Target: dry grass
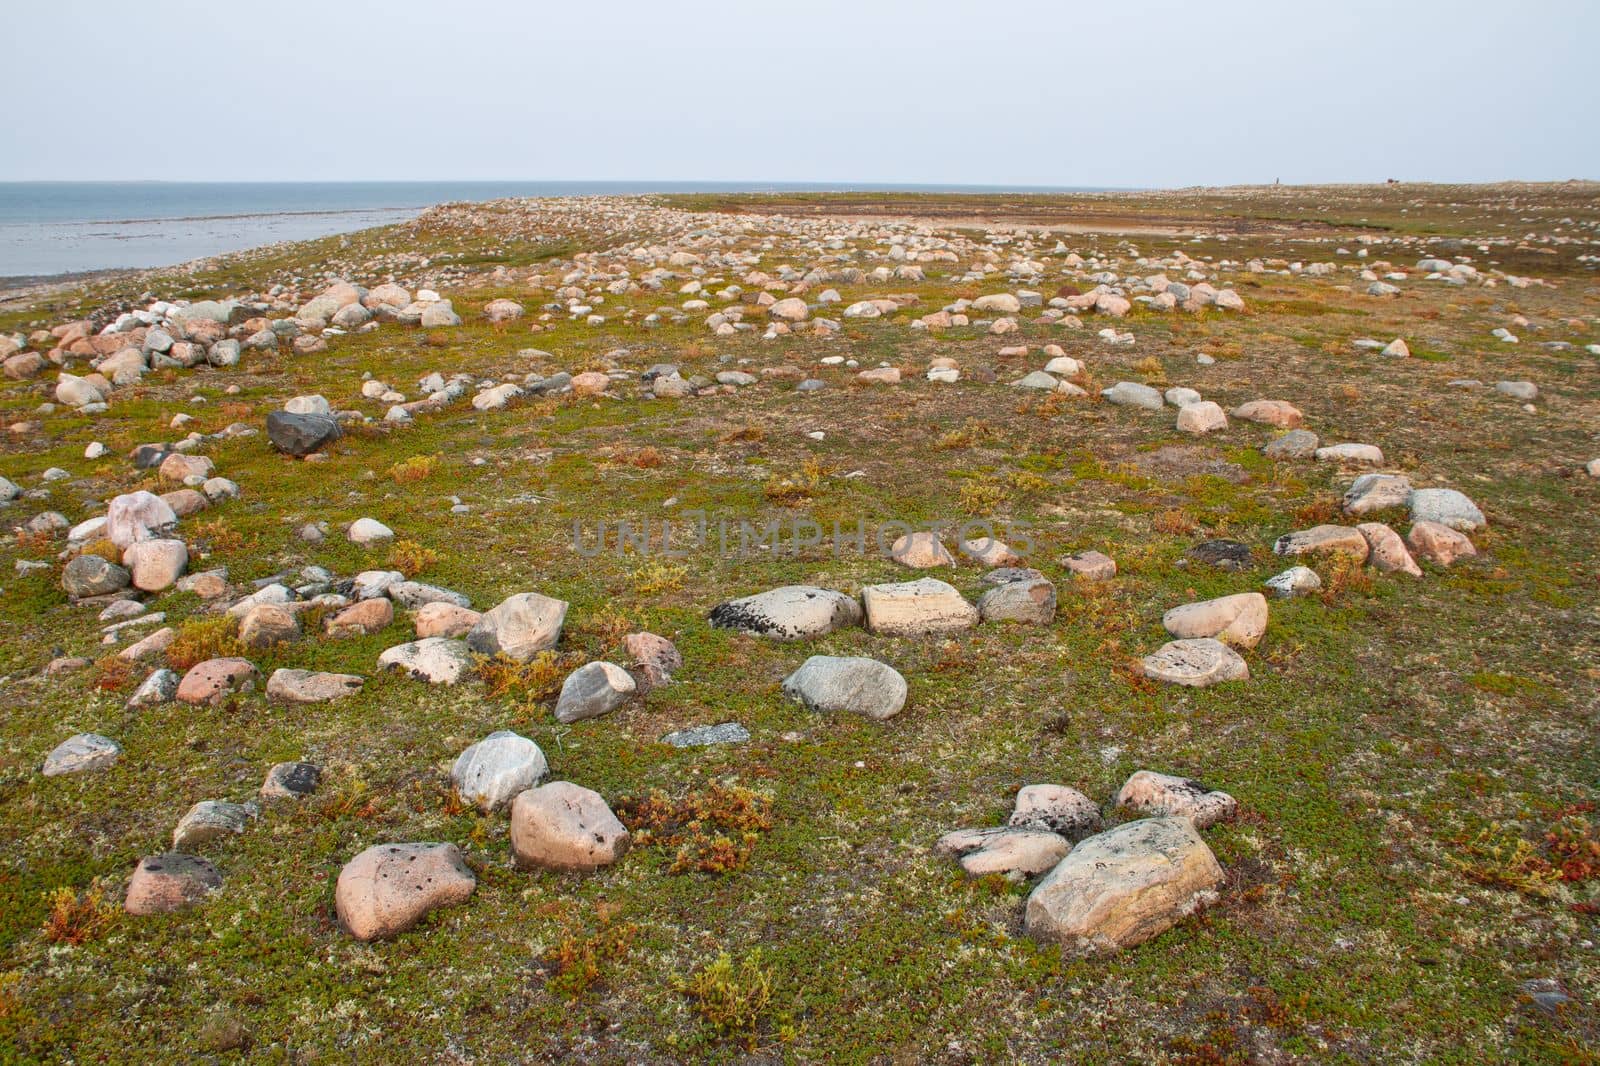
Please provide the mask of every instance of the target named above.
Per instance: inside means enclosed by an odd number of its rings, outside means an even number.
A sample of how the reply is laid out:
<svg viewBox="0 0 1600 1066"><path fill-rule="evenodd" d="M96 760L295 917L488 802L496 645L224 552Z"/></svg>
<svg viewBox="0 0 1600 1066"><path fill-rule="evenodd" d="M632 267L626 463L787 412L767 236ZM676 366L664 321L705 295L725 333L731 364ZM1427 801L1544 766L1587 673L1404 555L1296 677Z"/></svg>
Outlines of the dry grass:
<svg viewBox="0 0 1600 1066"><path fill-rule="evenodd" d="M388 475L396 484L405 485L414 484L425 480L435 472L441 458L437 455L420 455L410 457L391 466L388 471Z"/></svg>
<svg viewBox="0 0 1600 1066"><path fill-rule="evenodd" d="M54 944L80 945L99 938L111 925L119 912L115 904L105 900L101 891L96 887L82 894L65 885L45 894L49 909L42 931L45 940Z"/></svg>
<svg viewBox="0 0 1600 1066"><path fill-rule="evenodd" d="M225 616L188 620L178 628L176 636L165 652L169 664L175 671L186 671L201 662L214 658L243 657L248 651L238 637L236 620Z"/></svg>
<svg viewBox="0 0 1600 1066"><path fill-rule="evenodd" d="M392 546L388 556L388 565L393 569L401 572L408 578L412 578L440 562L442 558L440 553L411 540L398 540Z"/></svg>

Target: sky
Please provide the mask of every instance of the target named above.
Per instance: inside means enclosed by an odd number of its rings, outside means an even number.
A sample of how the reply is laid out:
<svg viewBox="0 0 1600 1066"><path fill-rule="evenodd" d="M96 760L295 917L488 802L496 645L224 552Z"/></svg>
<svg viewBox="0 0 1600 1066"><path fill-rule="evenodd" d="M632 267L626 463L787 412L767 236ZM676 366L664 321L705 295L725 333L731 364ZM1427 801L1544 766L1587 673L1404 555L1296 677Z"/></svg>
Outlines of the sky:
<svg viewBox="0 0 1600 1066"><path fill-rule="evenodd" d="M807 0L803 3L551 2L544 0L284 0L268 5L158 0L59 0L8 5L7 105L0 114L0 180L588 180L857 182L1132 187L1274 182L1557 180L1600 177L1600 0L1271 0L1149 0L1119 4L1055 0Z"/></svg>

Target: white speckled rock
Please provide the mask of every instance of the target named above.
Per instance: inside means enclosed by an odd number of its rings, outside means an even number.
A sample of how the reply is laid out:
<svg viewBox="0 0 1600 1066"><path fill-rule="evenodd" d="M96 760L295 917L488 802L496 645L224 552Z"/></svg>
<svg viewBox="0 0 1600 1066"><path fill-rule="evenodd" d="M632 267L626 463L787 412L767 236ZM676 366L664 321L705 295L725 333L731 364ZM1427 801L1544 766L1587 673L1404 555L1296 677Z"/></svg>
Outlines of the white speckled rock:
<svg viewBox="0 0 1600 1066"><path fill-rule="evenodd" d="M55 776L105 768L115 762L122 752L121 746L109 738L94 733L83 733L70 738L53 749L46 758L41 771L44 776Z"/></svg>
<svg viewBox="0 0 1600 1066"><path fill-rule="evenodd" d="M397 843L375 845L360 853L344 866L337 880L335 898L337 915L344 928L357 939L367 941L389 938L406 931L430 911L469 899L477 883L456 845L449 843Z"/></svg>
<svg viewBox="0 0 1600 1066"><path fill-rule="evenodd" d="M501 809L519 793L538 784L549 771L545 755L535 742L512 731L500 730L467 747L457 758L451 772L452 782L461 798L475 804L486 813Z"/></svg>
<svg viewBox="0 0 1600 1066"><path fill-rule="evenodd" d="M1190 687L1207 687L1229 681L1247 679L1249 675L1248 666L1235 650L1220 641L1210 638L1174 640L1142 660L1143 673L1155 680Z"/></svg>
<svg viewBox="0 0 1600 1066"><path fill-rule="evenodd" d="M1119 791L1114 802L1116 806L1128 808L1147 815L1159 815L1190 818L1198 828L1205 828L1218 822L1231 819L1237 814L1238 802L1228 793L1209 789L1199 781L1145 770L1140 770L1130 776Z"/></svg>
<svg viewBox="0 0 1600 1066"><path fill-rule="evenodd" d="M797 640L820 636L861 621L862 609L854 599L839 592L810 586L785 586L751 596L723 602L712 609L708 618L713 626L777 640Z"/></svg>

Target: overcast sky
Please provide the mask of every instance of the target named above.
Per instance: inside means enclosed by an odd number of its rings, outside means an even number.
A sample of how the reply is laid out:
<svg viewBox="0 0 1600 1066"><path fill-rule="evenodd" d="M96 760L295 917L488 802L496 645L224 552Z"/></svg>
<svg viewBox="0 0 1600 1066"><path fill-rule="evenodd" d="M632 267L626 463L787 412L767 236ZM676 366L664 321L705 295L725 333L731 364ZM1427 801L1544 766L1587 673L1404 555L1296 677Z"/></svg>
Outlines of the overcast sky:
<svg viewBox="0 0 1600 1066"><path fill-rule="evenodd" d="M1134 3L1081 3L1076 0L807 0L803 3L547 2L543 0L280 0L266 5L168 0L54 0L7 5L6 105L0 115L0 179L231 180L540 179L787 181L1152 186L1255 182L1600 178L1600 0L1320 0L1146 0Z"/></svg>

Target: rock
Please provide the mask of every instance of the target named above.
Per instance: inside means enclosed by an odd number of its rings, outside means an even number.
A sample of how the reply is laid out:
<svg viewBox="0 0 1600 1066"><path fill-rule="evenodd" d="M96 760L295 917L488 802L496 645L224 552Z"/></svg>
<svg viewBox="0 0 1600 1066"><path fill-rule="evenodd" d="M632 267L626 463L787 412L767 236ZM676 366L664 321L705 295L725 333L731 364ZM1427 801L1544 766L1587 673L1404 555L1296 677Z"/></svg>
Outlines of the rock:
<svg viewBox="0 0 1600 1066"><path fill-rule="evenodd" d="M811 711L823 713L848 712L879 721L892 717L903 708L907 695L907 685L902 675L886 664L870 658L854 657L812 656L782 682L785 695L804 704Z"/></svg>
<svg viewBox="0 0 1600 1066"><path fill-rule="evenodd" d="M369 546L390 541L395 537L393 531L380 522L370 518L361 518L352 523L347 532L347 536L350 542L362 546Z"/></svg>
<svg viewBox="0 0 1600 1066"><path fill-rule="evenodd" d="M462 608L470 608L470 601L468 597L455 591L416 581L403 580L390 583L385 590L385 596L406 609L415 610L433 603L446 603Z"/></svg>
<svg viewBox="0 0 1600 1066"><path fill-rule="evenodd" d="M1087 581L1105 581L1114 578L1117 572L1116 564L1111 558L1098 551L1088 550L1070 555L1061 562L1076 579Z"/></svg>
<svg viewBox="0 0 1600 1066"><path fill-rule="evenodd" d="M1410 497L1412 490L1409 479L1402 475L1370 473L1357 477L1343 498L1343 510L1348 515L1356 517L1391 508L1404 506Z"/></svg>
<svg viewBox="0 0 1600 1066"><path fill-rule="evenodd" d="M1399 534L1383 523L1361 523L1356 528L1368 542L1369 550L1368 561L1375 569L1385 573L1398 572L1420 577L1422 572L1413 559Z"/></svg>
<svg viewBox="0 0 1600 1066"><path fill-rule="evenodd" d="M423 329L430 329L459 326L463 323L459 315L454 312L450 301L444 300L431 302L421 312L419 324Z"/></svg>
<svg viewBox="0 0 1600 1066"><path fill-rule="evenodd" d="M631 835L598 793L569 782L557 781L519 793L512 803L510 823L510 845L518 866L566 871L589 871L612 864L627 854Z"/></svg>
<svg viewBox="0 0 1600 1066"><path fill-rule="evenodd" d="M1471 499L1457 490L1445 488L1425 488L1412 491L1409 497L1412 521L1417 522L1430 522L1440 524L1462 533L1471 533L1486 527L1487 521L1483 513Z"/></svg>
<svg viewBox="0 0 1600 1066"><path fill-rule="evenodd" d="M1316 460L1322 462L1334 462L1359 464L1383 465L1384 457L1381 449L1372 445L1356 443L1342 443L1335 445L1317 448L1313 454Z"/></svg>
<svg viewBox="0 0 1600 1066"><path fill-rule="evenodd" d="M183 482L189 478L199 478L203 480L212 476L214 469L212 460L204 456L190 455L176 452L164 458L158 469L158 473L161 478L175 482Z"/></svg>
<svg viewBox="0 0 1600 1066"><path fill-rule="evenodd" d="M590 371L575 375L571 380L570 385L572 392L577 395L598 395L606 392L610 384L610 379L606 374L595 371Z"/></svg>
<svg viewBox="0 0 1600 1066"><path fill-rule="evenodd" d="M464 638L482 618L481 613L448 601L434 601L423 605L416 611L413 620L417 638L422 639L430 637Z"/></svg>
<svg viewBox="0 0 1600 1066"><path fill-rule="evenodd" d="M284 454L299 457L317 452L341 436L342 432L338 422L326 414L308 413L300 414L283 411L273 411L266 418L266 430L269 441L273 447Z"/></svg>
<svg viewBox="0 0 1600 1066"><path fill-rule="evenodd" d="M1381 350L1381 355L1396 358L1409 358L1410 354L1409 347L1403 339L1396 338Z"/></svg>
<svg viewBox="0 0 1600 1066"><path fill-rule="evenodd" d="M1137 383L1124 381L1102 391L1101 396L1109 402L1123 406L1133 406L1155 411L1161 411L1166 404L1162 395L1156 388Z"/></svg>
<svg viewBox="0 0 1600 1066"><path fill-rule="evenodd" d="M136 542L158 537L177 523L177 515L160 496L142 490L114 497L108 506L104 533L118 548L126 549Z"/></svg>
<svg viewBox="0 0 1600 1066"><path fill-rule="evenodd" d="M291 415L313 415L332 416L332 407L326 398L320 395L302 395L291 398L284 404L283 411Z"/></svg>
<svg viewBox="0 0 1600 1066"><path fill-rule="evenodd" d="M1212 401L1201 401L1181 407L1176 418L1176 428L1181 432L1199 435L1226 429L1228 425L1227 418L1221 406Z"/></svg>
<svg viewBox="0 0 1600 1066"><path fill-rule="evenodd" d="M607 714L621 706L636 694L637 686L629 673L617 665L602 661L594 661L581 666L568 675L564 682L554 710L555 719L563 723L570 723Z"/></svg>
<svg viewBox="0 0 1600 1066"><path fill-rule="evenodd" d="M173 852L142 858L129 880L124 906L126 912L138 917L180 911L199 904L223 885L222 876L213 864L200 857Z"/></svg>
<svg viewBox="0 0 1600 1066"><path fill-rule="evenodd" d="M339 611L325 622L325 631L330 637L341 638L368 635L382 630L392 623L394 612L392 603L386 598L368 598L356 603ZM419 632L418 636L456 636L460 634L431 633L425 634Z"/></svg>
<svg viewBox="0 0 1600 1066"><path fill-rule="evenodd" d="M520 792L536 786L549 772L545 755L535 742L512 731L500 730L467 747L457 758L451 772L452 782L459 796L487 813L502 809Z"/></svg>
<svg viewBox="0 0 1600 1066"><path fill-rule="evenodd" d="M357 675L279 668L269 677L265 691L269 698L287 702L303 704L329 702L360 691L365 680Z"/></svg>
<svg viewBox="0 0 1600 1066"><path fill-rule="evenodd" d="M148 539L134 542L124 551L123 562L130 572L133 586L143 591L156 592L170 588L184 572L188 558L187 547L183 541L175 539Z"/></svg>
<svg viewBox="0 0 1600 1066"><path fill-rule="evenodd" d="M1301 426L1303 421L1302 411L1286 401L1260 399L1247 402L1234 409L1232 413L1233 417L1243 420L1285 429L1295 429Z"/></svg>
<svg viewBox="0 0 1600 1066"><path fill-rule="evenodd" d="M1053 621L1056 609L1056 590L1054 584L1042 576L1037 578L1007 582L989 590L980 597L976 606L983 622L1007 621L1038 625L1048 625Z"/></svg>
<svg viewBox="0 0 1600 1066"><path fill-rule="evenodd" d="M162 498L166 501L180 519L200 512L210 507L210 501L202 492L186 488L162 494Z"/></svg>
<svg viewBox="0 0 1600 1066"><path fill-rule="evenodd" d="M1202 401L1202 395L1196 390L1188 387L1174 386L1166 390L1163 395L1166 403L1179 409Z"/></svg>
<svg viewBox="0 0 1600 1066"><path fill-rule="evenodd" d="M899 537L891 547L891 557L898 563L909 568L925 568L955 566L954 559L940 541L936 533L929 531L917 531Z"/></svg>
<svg viewBox="0 0 1600 1066"><path fill-rule="evenodd" d="M1322 584L1319 576L1315 571L1303 566L1295 566L1276 575L1264 582L1265 587L1271 588L1279 598L1288 598L1303 595L1319 590Z"/></svg>
<svg viewBox="0 0 1600 1066"><path fill-rule="evenodd" d="M129 571L97 555L79 555L70 560L63 569L62 582L63 588L69 597L76 599L106 595L127 587L131 580Z"/></svg>
<svg viewBox="0 0 1600 1066"><path fill-rule="evenodd" d="M1216 888L1223 882L1223 871L1189 819L1153 818L1127 823L1079 843L1032 891L1025 906L1024 929L1035 939L1064 945L1071 950L1089 953L1114 952L1152 938L1216 899Z"/></svg>
<svg viewBox="0 0 1600 1066"><path fill-rule="evenodd" d="M804 321L809 315L809 310L805 302L797 298L788 298L775 302L768 310L768 314L773 318L793 322Z"/></svg>
<svg viewBox="0 0 1600 1066"><path fill-rule="evenodd" d="M1056 833L1074 842L1099 831L1103 820L1098 805L1080 791L1069 787L1050 784L1027 785L1018 791L1009 821L1009 826L1043 829Z"/></svg>
<svg viewBox="0 0 1600 1066"><path fill-rule="evenodd" d="M434 684L454 685L472 670L471 650L465 641L436 637L393 646L381 653L378 660L380 668L400 670L412 678Z"/></svg>
<svg viewBox="0 0 1600 1066"><path fill-rule="evenodd" d="M137 661L163 654L176 638L176 629L165 627L154 632L119 652L118 658L125 661Z"/></svg>
<svg viewBox="0 0 1600 1066"><path fill-rule="evenodd" d="M899 369L892 367L884 367L865 370L857 374L857 380L867 384L886 384L892 385L900 383L901 377Z"/></svg>
<svg viewBox="0 0 1600 1066"><path fill-rule="evenodd" d="M696 727L670 732L662 736L661 743L679 748L744 743L750 740L751 736L747 729L738 723L729 722L716 725Z"/></svg>
<svg viewBox="0 0 1600 1066"><path fill-rule="evenodd" d="M1319 449L1320 441L1317 434L1307 430L1295 429L1276 438L1263 447L1262 452L1266 457L1276 460L1295 460L1312 458Z"/></svg>
<svg viewBox="0 0 1600 1066"><path fill-rule="evenodd" d="M1072 843L1057 833L1041 828L998 827L947 833L937 841L934 849L937 853L957 856L963 869L971 876L1001 875L1009 880L1019 881L1053 869L1072 850Z"/></svg>
<svg viewBox="0 0 1600 1066"><path fill-rule="evenodd" d="M499 298L491 301L484 306L483 312L485 317L490 323L497 324L513 321L521 317L524 312L523 306L515 301L503 298Z"/></svg>
<svg viewBox="0 0 1600 1066"><path fill-rule="evenodd" d="M398 571L369 570L358 573L352 580L349 594L355 600L364 602L370 599L381 597L387 599L388 588L404 579L404 575Z"/></svg>
<svg viewBox="0 0 1600 1066"><path fill-rule="evenodd" d="M321 770L316 765L305 762L280 762L271 767L259 791L261 797L267 799L300 799L312 794L320 784Z"/></svg>
<svg viewBox="0 0 1600 1066"><path fill-rule="evenodd" d="M1440 566L1447 567L1460 559L1475 556L1477 552L1471 541L1464 534L1436 522L1421 521L1414 523L1407 537L1407 544L1416 555Z"/></svg>
<svg viewBox="0 0 1600 1066"><path fill-rule="evenodd" d="M1023 309L1018 297L1009 293L1000 293L981 296L972 302L971 310L982 313L1013 314L1019 313Z"/></svg>
<svg viewBox="0 0 1600 1066"><path fill-rule="evenodd" d="M786 586L719 604L709 612L709 621L714 627L735 630L751 635L786 641L818 637L861 621L862 609L856 600L835 591L809 586Z"/></svg>
<svg viewBox="0 0 1600 1066"><path fill-rule="evenodd" d="M220 801L200 801L192 806L179 821L172 834L173 851L187 851L214 841L240 835L257 816L257 808L250 804L238 804Z"/></svg>
<svg viewBox="0 0 1600 1066"><path fill-rule="evenodd" d="M529 661L540 652L554 648L559 641L568 607L567 602L530 592L512 595L479 618L466 637L466 644L472 651L492 656L500 653L521 662Z"/></svg>
<svg viewBox="0 0 1600 1066"><path fill-rule="evenodd" d="M260 604L251 608L241 617L239 625L239 638L244 645L254 650L265 650L279 643L298 639L301 631L297 616L284 606L276 604Z"/></svg>
<svg viewBox="0 0 1600 1066"><path fill-rule="evenodd" d="M475 889L476 881L455 844L448 843L405 843L375 845L360 853L342 868L336 884L336 912L343 927L358 940L369 941L393 937L408 930L430 911L467 900Z"/></svg>
<svg viewBox="0 0 1600 1066"><path fill-rule="evenodd" d="M1179 606L1168 611L1163 615L1163 626L1173 636L1181 639L1202 638L1215 638L1228 644L1245 648L1255 648L1264 634L1268 620L1268 603L1261 593L1249 592Z"/></svg>
<svg viewBox="0 0 1600 1066"><path fill-rule="evenodd" d="M1213 566L1226 571L1235 572L1250 568L1252 562L1250 546L1237 541L1222 539L1215 539L1198 543L1186 553L1186 557L1202 564Z"/></svg>
<svg viewBox="0 0 1600 1066"><path fill-rule="evenodd" d="M875 633L892 636L914 636L959 631L976 625L979 620L978 608L965 600L956 589L944 582L929 578L914 581L866 586L861 593L866 628Z"/></svg>
<svg viewBox="0 0 1600 1066"><path fill-rule="evenodd" d="M1116 795L1114 805L1149 815L1188 818L1200 830L1235 817L1238 807L1237 801L1227 793L1210 789L1199 781L1144 770L1140 770L1130 776Z"/></svg>
<svg viewBox="0 0 1600 1066"><path fill-rule="evenodd" d="M1538 388L1534 383L1527 381L1499 381L1494 384L1494 389L1504 395L1529 403L1538 397Z"/></svg>
<svg viewBox="0 0 1600 1066"><path fill-rule="evenodd" d="M1190 687L1202 688L1229 681L1249 679L1248 667L1242 658L1229 646L1213 638L1178 639L1165 645L1155 653L1144 658L1141 665L1146 676L1159 681Z"/></svg>
<svg viewBox="0 0 1600 1066"><path fill-rule="evenodd" d="M641 696L653 689L669 683L673 673L684 666L682 656L672 642L664 638L648 632L639 632L626 635L624 645L629 657L629 671Z"/></svg>
<svg viewBox="0 0 1600 1066"><path fill-rule="evenodd" d="M959 551L968 558L986 567L1010 567L1020 561L1018 556L1004 543L992 537L985 537L977 540L962 540L958 545Z"/></svg>
<svg viewBox="0 0 1600 1066"><path fill-rule="evenodd" d="M128 709L134 709L159 705L175 699L180 680L179 676L170 669L160 668L149 674L130 697L125 705Z"/></svg>
<svg viewBox="0 0 1600 1066"><path fill-rule="evenodd" d="M122 748L117 742L98 734L84 733L70 738L60 744L48 754L40 772L47 777L101 769L110 766L121 756Z"/></svg>
<svg viewBox="0 0 1600 1066"><path fill-rule="evenodd" d="M182 677L175 697L181 702L193 704L219 703L225 695L249 685L259 675L254 666L245 659L224 657L206 660L194 666Z"/></svg>
<svg viewBox="0 0 1600 1066"><path fill-rule="evenodd" d="M1365 537L1356 528L1325 524L1281 536L1274 544L1274 554L1292 557L1307 555L1345 555L1364 563L1370 551Z"/></svg>

